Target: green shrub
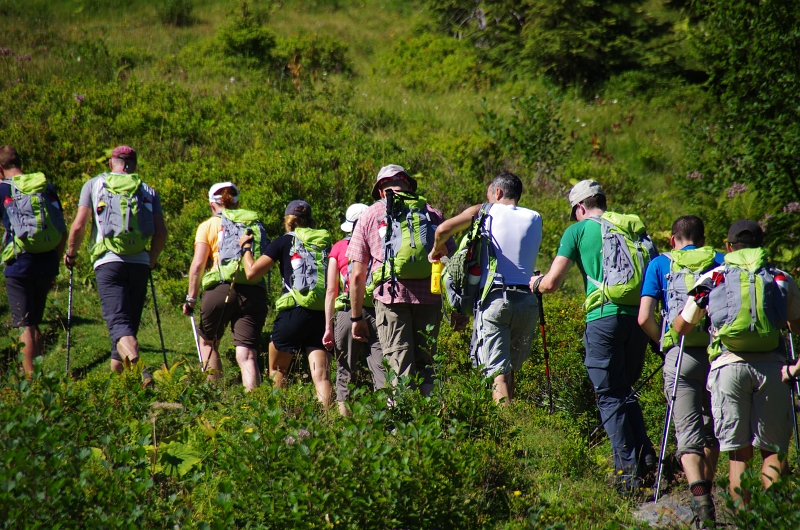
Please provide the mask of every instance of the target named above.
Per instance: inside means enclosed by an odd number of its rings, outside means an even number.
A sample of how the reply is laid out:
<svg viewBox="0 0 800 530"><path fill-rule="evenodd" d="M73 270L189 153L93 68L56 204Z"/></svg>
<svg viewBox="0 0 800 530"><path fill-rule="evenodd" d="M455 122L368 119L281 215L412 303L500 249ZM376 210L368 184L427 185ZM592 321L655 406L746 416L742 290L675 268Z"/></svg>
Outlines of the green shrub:
<svg viewBox="0 0 800 530"><path fill-rule="evenodd" d="M255 65L262 65L270 63L273 59L272 55L276 40L273 32L264 26L267 16L264 11L250 8L247 2L243 2L240 10L233 12L219 30L218 38L221 44L222 51L225 56L241 59L248 63Z"/></svg>
<svg viewBox="0 0 800 530"><path fill-rule="evenodd" d="M194 8L194 0L164 0L157 5L157 14L162 23L179 27L190 25L193 21L192 15Z"/></svg>

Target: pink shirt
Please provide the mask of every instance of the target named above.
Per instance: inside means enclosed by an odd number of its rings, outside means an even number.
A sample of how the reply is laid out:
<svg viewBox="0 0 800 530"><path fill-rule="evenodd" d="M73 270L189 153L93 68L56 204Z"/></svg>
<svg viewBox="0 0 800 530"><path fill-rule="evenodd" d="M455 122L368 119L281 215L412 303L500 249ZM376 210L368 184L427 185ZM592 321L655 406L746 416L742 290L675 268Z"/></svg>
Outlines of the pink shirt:
<svg viewBox="0 0 800 530"><path fill-rule="evenodd" d="M361 215L356 225L346 252L346 257L356 262L366 264L373 258L372 273L382 268L384 257L383 241L379 233L379 226L386 216L386 208L384 203L379 201L375 203ZM379 285L374 292L374 299L386 304L397 303L428 304L441 304L441 295L430 293L430 278L407 280L398 279L396 291L394 297L390 294L388 284L384 284L383 290ZM441 213L428 205L429 217L432 225L440 225L444 219ZM456 249L452 238L447 241L448 252L452 252Z"/></svg>
<svg viewBox="0 0 800 530"><path fill-rule="evenodd" d="M347 249L348 249L349 239L344 239L335 243L331 249L328 257L336 260L341 280L343 283L347 277L347 272L349 260L346 255ZM344 285L345 293L349 290L348 286Z"/></svg>

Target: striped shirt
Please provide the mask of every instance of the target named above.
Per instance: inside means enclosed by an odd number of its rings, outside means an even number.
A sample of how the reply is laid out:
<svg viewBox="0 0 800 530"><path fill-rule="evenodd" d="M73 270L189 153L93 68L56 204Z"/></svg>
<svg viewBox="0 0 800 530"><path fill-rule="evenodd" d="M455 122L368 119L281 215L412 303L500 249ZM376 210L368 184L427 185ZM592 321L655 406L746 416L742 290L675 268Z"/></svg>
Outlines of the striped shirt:
<svg viewBox="0 0 800 530"><path fill-rule="evenodd" d="M366 264L373 258L373 265L370 274L382 268L384 257L384 243L379 233L379 226L386 216L386 208L384 203L379 201L375 203L361 215L354 229L346 254L347 258L353 261ZM374 299L387 304L396 303L429 304L441 304L441 295L430 293L431 282L430 278L409 280L398 279L394 295L390 294L387 284L382 290L380 285L375 289ZM433 225L437 226L442 223L444 219L441 212L427 205L430 220ZM451 237L447 242L448 254L455 251L455 243Z"/></svg>

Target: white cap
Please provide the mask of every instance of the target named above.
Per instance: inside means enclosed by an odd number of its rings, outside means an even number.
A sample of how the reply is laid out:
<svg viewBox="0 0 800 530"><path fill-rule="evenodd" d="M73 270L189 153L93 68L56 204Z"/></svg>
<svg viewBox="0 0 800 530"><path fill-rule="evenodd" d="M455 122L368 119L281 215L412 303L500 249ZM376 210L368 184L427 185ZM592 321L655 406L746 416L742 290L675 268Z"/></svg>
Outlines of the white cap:
<svg viewBox="0 0 800 530"><path fill-rule="evenodd" d="M346 221L340 225L343 232L350 233L352 231L356 222L360 217L369 207L368 205L361 203L355 203L348 207L345 217L346 217Z"/></svg>
<svg viewBox="0 0 800 530"><path fill-rule="evenodd" d="M209 203L221 204L221 195L216 194L220 191L225 188L234 188L234 201L238 202L239 192L237 187L233 183L229 182L223 182L221 183L217 183L211 186L208 193L208 197Z"/></svg>

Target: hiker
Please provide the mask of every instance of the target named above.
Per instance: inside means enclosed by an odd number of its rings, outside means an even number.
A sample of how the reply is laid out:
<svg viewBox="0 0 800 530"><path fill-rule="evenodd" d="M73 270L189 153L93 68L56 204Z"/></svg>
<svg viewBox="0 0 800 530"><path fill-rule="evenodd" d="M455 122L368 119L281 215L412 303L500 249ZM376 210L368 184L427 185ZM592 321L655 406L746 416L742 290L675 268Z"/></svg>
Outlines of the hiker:
<svg viewBox="0 0 800 530"><path fill-rule="evenodd" d="M370 333L362 312L368 273L375 287L373 292L378 333L383 353L396 377L411 377L410 386L416 388L415 376L422 376L421 394L428 396L433 390L433 358L436 346L426 341L427 327L431 327L430 335L434 339L438 336L441 313L441 294L431 294L431 264L428 260L428 254L432 249L435 227L444 221L442 214L428 205L423 197L417 195L417 181L400 166L394 164L381 167L372 190L372 196L376 201L360 218L353 232L346 255L353 263L350 281L352 336L358 341L368 341ZM446 244L451 253L456 247L451 239ZM391 205L387 216L387 202Z"/></svg>
<svg viewBox="0 0 800 530"><path fill-rule="evenodd" d="M570 267L576 263L584 280L586 295L584 306L587 312L583 340L586 352L584 364L595 391L599 410L612 446L616 472L615 479L621 492L630 492L642 486L642 477L657 466L657 459L651 442L648 438L641 408L635 395L629 397L632 387L640 377L643 368L648 337L637 323L643 268L656 253L640 219L634 215L624 215L607 211L607 199L599 183L586 179L573 186L568 196L571 208L571 219L577 221L564 232L557 254L547 274L530 278L533 292L552 293L560 288ZM624 255L635 270L604 267L604 261L615 263L625 262Z"/></svg>
<svg viewBox="0 0 800 530"><path fill-rule="evenodd" d="M139 360L139 344L136 337L146 296L150 272L156 265L158 257L165 245L167 237L159 196L153 188L141 181L137 174L137 153L133 148L123 145L114 148L109 161L109 171L88 180L82 187L77 214L71 226L64 261L69 269L77 264L78 250L84 238L87 226L91 223L90 255L95 273L103 318L106 322L111 342L111 370L122 374L125 361L135 366ZM144 387L152 383L152 376L147 368L142 368L142 378Z"/></svg>
<svg viewBox="0 0 800 530"><path fill-rule="evenodd" d="M39 326L43 319L48 292L52 287L58 274L59 259L66 243L66 230L61 203L54 186L47 181L43 173L24 174L20 157L14 147L6 145L0 147L0 213L4 230L2 249L2 258L13 328L21 328L20 340L22 344L23 368L26 374L32 374L34 358L43 354L44 348L43 338Z"/></svg>
<svg viewBox="0 0 800 530"><path fill-rule="evenodd" d="M730 464L729 472L730 492L733 498L748 502L751 495L746 490L742 496L735 490L741 486L741 477L753 456L754 447L759 449L763 458L761 474L765 489L788 472L788 461L778 455L787 453L792 430L793 406L789 388L781 382L785 371L787 347L781 333L788 323L792 330L800 329L800 292L794 279L768 262L763 247L763 232L758 223L750 220L740 220L733 223L728 232L724 263L703 275L673 323L674 330L688 338L699 323L708 315L712 340L708 348L710 367L707 385L711 398L715 435L719 441L721 451L729 452Z"/></svg>
<svg viewBox="0 0 800 530"><path fill-rule="evenodd" d="M189 273L189 287L183 311L187 316L193 312L196 305L201 283L203 290L198 334L201 338L200 346L202 362L211 369L208 380L222 379L222 365L218 348L224 328L230 323L237 362L241 370L243 384L247 392L259 386L261 378L258 362L262 331L268 312L266 286L263 278L249 281L240 265L242 251L238 240L248 228L255 233L254 247L260 256L269 241L256 213L239 207L239 190L232 182L223 182L212 185L208 193L209 207L213 215L198 226L195 239L194 254Z"/></svg>
<svg viewBox="0 0 800 530"><path fill-rule="evenodd" d="M362 214L369 208L366 204L356 203L347 208L345 222L341 224L341 228L348 236L334 244L330 253L325 304L325 317L326 323L323 344L327 349L335 352L337 362L336 395L339 411L342 416L351 416L346 402L350 395L350 385L355 385L358 373L358 363L367 348L366 362L371 373L375 390L385 387L385 372L382 365L383 355L380 343L378 339L374 305L371 289L365 294L362 309L362 315L369 328L369 337L367 343L355 340L351 334L349 286L350 271L354 265L347 259L346 254L352 232Z"/></svg>
<svg viewBox="0 0 800 530"><path fill-rule="evenodd" d="M662 351L666 351L664 367L664 395L671 400L679 351L680 336L668 325L673 321L685 304L688 294L703 273L723 263L723 256L705 244L704 223L698 216L680 216L672 225L670 244L673 250L654 258L647 267L642 287L638 321L642 328L653 341L661 344ZM677 456L681 463L692 495L691 507L698 521L715 520L715 511L711 493L719 452L719 443L714 436L711 409L711 396L705 387L710 367L706 350L710 339L706 326L698 326L695 332L685 337L672 414L674 421L677 443ZM661 313L665 328L663 334L656 321L655 313L657 302L661 302Z"/></svg>
<svg viewBox="0 0 800 530"><path fill-rule="evenodd" d="M277 388L283 388L293 355L305 350L308 355L309 364L318 399L326 411L330 407L332 390L329 377L331 357L323 345L322 339L325 329L325 290L327 258L331 245L331 238L327 230L317 229L310 205L303 200L292 200L285 210L284 225L286 233L271 242L260 257L253 259L252 246L253 236L246 234L240 238L240 244L245 252L242 264L248 279L253 280L263 277L277 261L283 281L282 295L276 302L277 315L274 322L269 349L269 373Z"/></svg>
<svg viewBox="0 0 800 530"><path fill-rule="evenodd" d="M471 355L476 366L482 366L485 376L493 379L493 399L499 404L508 404L513 399L514 375L529 356L532 339L536 331L538 304L529 285L542 239L542 219L538 212L517 206L524 187L518 176L509 172L500 172L487 188L487 203L472 206L456 216L441 223L436 230L434 246L429 258L446 253L444 242L453 235L470 227L475 223L481 223L486 235L487 252L481 252L479 295L475 300L475 317L471 348Z"/></svg>

